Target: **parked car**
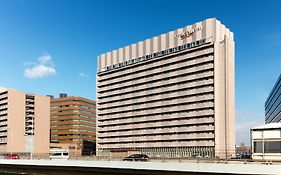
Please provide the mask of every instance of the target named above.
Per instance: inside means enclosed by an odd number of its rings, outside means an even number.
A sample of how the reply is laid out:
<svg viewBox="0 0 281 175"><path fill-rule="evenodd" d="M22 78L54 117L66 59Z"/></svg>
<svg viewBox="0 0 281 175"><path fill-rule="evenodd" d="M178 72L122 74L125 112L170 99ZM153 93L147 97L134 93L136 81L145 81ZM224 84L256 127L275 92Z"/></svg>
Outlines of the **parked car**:
<svg viewBox="0 0 281 175"><path fill-rule="evenodd" d="M56 159L57 160L68 160L69 159L69 155L67 151L61 150L56 150L58 151L53 151L51 154L50 159L52 160Z"/></svg>
<svg viewBox="0 0 281 175"><path fill-rule="evenodd" d="M129 156L128 156L123 159L123 161L142 161L147 162L149 158L147 155L143 154L133 154Z"/></svg>
<svg viewBox="0 0 281 175"><path fill-rule="evenodd" d="M251 159L251 155L245 154L237 154L236 157L238 159Z"/></svg>
<svg viewBox="0 0 281 175"><path fill-rule="evenodd" d="M19 155L15 154L6 154L4 157L4 159L20 159Z"/></svg>

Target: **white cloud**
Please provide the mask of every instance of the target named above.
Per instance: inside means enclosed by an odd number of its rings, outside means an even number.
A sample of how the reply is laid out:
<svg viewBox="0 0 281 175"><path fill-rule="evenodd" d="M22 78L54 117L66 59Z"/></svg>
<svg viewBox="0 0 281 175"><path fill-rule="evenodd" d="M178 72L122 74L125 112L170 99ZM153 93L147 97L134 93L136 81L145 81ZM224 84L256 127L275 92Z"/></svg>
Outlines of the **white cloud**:
<svg viewBox="0 0 281 175"><path fill-rule="evenodd" d="M38 60L41 64L47 64L52 63L52 59L50 55L46 55L39 57Z"/></svg>
<svg viewBox="0 0 281 175"><path fill-rule="evenodd" d="M87 78L87 79L91 77L87 74L82 72L77 75L82 78Z"/></svg>
<svg viewBox="0 0 281 175"><path fill-rule="evenodd" d="M26 61L28 62L24 62L24 67L33 66L37 64L31 61Z"/></svg>
<svg viewBox="0 0 281 175"><path fill-rule="evenodd" d="M24 63L25 68L26 67L24 71L24 75L26 78L35 79L44 77L57 74L56 73L56 69L55 71L53 60L52 62L52 57L49 55L44 55L40 57L39 57L36 62L29 61Z"/></svg>

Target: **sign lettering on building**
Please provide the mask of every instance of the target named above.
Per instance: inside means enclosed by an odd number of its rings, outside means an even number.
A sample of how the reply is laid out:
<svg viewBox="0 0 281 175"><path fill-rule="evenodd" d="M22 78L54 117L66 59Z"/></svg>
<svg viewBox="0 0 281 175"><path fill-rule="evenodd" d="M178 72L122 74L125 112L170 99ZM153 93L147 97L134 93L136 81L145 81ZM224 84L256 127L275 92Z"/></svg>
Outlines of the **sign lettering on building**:
<svg viewBox="0 0 281 175"><path fill-rule="evenodd" d="M176 38L180 38L182 40L187 38L191 36L192 36L193 32L194 34L195 32L203 29L202 25L201 27L198 27L188 31L186 31L182 33L175 35Z"/></svg>

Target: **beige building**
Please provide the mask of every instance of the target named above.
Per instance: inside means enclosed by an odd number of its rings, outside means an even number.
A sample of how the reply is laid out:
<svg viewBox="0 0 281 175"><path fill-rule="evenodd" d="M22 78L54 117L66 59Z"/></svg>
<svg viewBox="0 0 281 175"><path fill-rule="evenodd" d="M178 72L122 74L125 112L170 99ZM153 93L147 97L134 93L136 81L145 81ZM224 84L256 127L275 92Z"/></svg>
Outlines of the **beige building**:
<svg viewBox="0 0 281 175"><path fill-rule="evenodd" d="M98 56L97 91L97 156L122 156L134 152L141 152L153 157L230 157L235 155L235 122L234 105L235 101L234 68L234 42L233 33L216 19L212 18L139 42Z"/></svg>
<svg viewBox="0 0 281 175"><path fill-rule="evenodd" d="M96 150L96 102L82 97L67 96L67 94L60 94L59 98L51 98L51 148L59 148L69 151L70 156L93 155L95 154Z"/></svg>
<svg viewBox="0 0 281 175"><path fill-rule="evenodd" d="M35 155L41 155L45 154L48 155L49 151L50 129L50 99L49 97L25 93L10 89L0 87L0 152L3 153L9 152L10 153L29 153Z"/></svg>

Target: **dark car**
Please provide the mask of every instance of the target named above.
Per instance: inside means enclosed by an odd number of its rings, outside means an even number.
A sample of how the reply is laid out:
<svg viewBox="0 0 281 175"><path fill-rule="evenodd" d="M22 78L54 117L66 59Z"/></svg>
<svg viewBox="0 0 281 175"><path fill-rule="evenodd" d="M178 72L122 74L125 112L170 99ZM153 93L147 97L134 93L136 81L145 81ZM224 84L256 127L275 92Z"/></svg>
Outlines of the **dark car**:
<svg viewBox="0 0 281 175"><path fill-rule="evenodd" d="M124 158L123 161L142 161L147 162L149 158L147 155L143 154L133 154L129 156Z"/></svg>
<svg viewBox="0 0 281 175"><path fill-rule="evenodd" d="M251 159L251 155L245 154L236 154L236 159Z"/></svg>
<svg viewBox="0 0 281 175"><path fill-rule="evenodd" d="M4 159L20 159L20 157L18 155L14 154L8 154L6 155L5 155Z"/></svg>

